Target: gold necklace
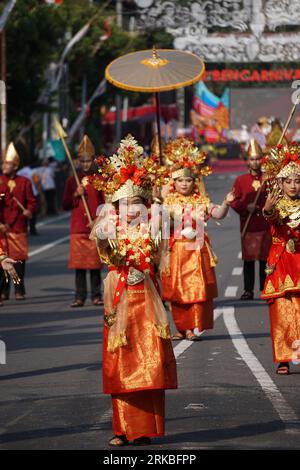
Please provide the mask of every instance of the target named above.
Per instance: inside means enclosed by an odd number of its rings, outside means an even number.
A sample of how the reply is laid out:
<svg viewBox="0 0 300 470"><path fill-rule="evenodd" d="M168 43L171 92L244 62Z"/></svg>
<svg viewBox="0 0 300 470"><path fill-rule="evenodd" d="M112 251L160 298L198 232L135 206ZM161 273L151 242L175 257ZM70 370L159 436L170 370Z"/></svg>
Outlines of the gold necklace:
<svg viewBox="0 0 300 470"><path fill-rule="evenodd" d="M176 205L176 204L185 206L186 205L192 205L194 209L196 205L202 204L200 205L205 205L207 208L210 202L210 201L209 197L194 193L186 196L181 194L177 192L173 193L168 194L164 201L165 206L166 205L171 205L169 206Z"/></svg>
<svg viewBox="0 0 300 470"><path fill-rule="evenodd" d="M280 218L284 220L287 216L290 220L287 224L289 227L294 228L298 227L300 223L300 199L296 199L294 200L289 197L285 194L278 202L275 206L279 213Z"/></svg>

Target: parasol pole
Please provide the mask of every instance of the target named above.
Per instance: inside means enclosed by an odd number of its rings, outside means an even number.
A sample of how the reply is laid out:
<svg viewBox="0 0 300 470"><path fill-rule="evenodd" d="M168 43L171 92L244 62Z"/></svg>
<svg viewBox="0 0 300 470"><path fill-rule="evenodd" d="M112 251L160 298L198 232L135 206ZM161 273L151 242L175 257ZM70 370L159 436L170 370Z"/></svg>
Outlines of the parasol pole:
<svg viewBox="0 0 300 470"><path fill-rule="evenodd" d="M300 102L300 96L298 96L289 114L288 118L282 131L281 136L277 144L278 145L280 145L285 135L286 131L288 128L297 106ZM242 238L244 237L250 221L254 211L251 213L249 213L248 217L245 224L242 232L241 237ZM257 193L254 202L255 206L256 205L265 184L265 182L263 182Z"/></svg>
<svg viewBox="0 0 300 470"><path fill-rule="evenodd" d="M160 104L159 93L157 92L155 92L155 99L156 111L157 129L158 137L159 151L159 155L160 163L162 163L162 150L161 135L160 116Z"/></svg>
<svg viewBox="0 0 300 470"><path fill-rule="evenodd" d="M77 186L80 186L80 183L78 175L74 165L74 163L68 147L65 141L65 138L67 135L61 125L56 119L55 122L55 127L57 131L58 136L61 141L63 145L69 161ZM93 222L87 202L84 193L81 197L86 214L88 218L89 224L92 224Z"/></svg>

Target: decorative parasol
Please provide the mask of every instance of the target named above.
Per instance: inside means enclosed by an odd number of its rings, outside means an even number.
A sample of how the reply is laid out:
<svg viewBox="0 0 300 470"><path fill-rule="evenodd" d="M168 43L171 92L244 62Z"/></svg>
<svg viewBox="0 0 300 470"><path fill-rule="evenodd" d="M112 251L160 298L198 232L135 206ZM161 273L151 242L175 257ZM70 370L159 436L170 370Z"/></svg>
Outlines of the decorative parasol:
<svg viewBox="0 0 300 470"><path fill-rule="evenodd" d="M107 80L117 87L127 90L139 92L155 92L157 125L160 159L162 155L160 121L160 115L159 92L172 90L190 85L199 81L205 70L204 62L192 53L169 49L154 49L139 51L127 54L116 59L109 64L105 71L105 76Z"/></svg>

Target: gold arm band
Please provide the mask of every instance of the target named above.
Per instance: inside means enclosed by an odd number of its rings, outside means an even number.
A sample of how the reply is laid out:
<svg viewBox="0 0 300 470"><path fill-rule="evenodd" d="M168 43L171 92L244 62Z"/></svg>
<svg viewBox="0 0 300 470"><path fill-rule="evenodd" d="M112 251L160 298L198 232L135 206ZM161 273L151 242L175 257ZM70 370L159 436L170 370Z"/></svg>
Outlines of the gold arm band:
<svg viewBox="0 0 300 470"><path fill-rule="evenodd" d="M263 207L262 212L263 216L266 218L270 218L274 216L275 212L274 208L270 211L266 211Z"/></svg>

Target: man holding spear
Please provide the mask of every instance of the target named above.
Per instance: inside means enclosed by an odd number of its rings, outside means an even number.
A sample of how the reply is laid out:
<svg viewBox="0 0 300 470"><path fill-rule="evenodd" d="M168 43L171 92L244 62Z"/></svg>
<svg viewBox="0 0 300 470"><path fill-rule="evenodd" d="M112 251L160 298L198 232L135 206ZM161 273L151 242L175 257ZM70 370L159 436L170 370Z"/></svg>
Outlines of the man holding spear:
<svg viewBox="0 0 300 470"><path fill-rule="evenodd" d="M271 244L271 238L269 225L262 214L262 209L265 203L266 197L266 193L265 188L261 191L262 181L261 163L262 155L262 150L258 143L253 139L251 139L247 152L248 173L237 177L234 184L234 188L236 197L231 206L240 216L242 256L244 263L243 271L244 275L244 291L240 299L243 300L252 300L254 296L255 270L255 261L259 260L259 278L260 290L263 290L266 275L265 272L266 261Z"/></svg>
<svg viewBox="0 0 300 470"><path fill-rule="evenodd" d="M101 282L101 264L95 243L88 238L96 215L97 207L104 202L102 192L96 191L92 185L88 184L88 176L94 172L94 166L95 150L93 145L89 138L85 135L79 147L78 154L80 168L77 175L72 159L70 161L73 175L68 178L65 187L62 206L66 210L71 210L71 232L69 266L70 269L75 269L75 300L69 305L73 308L83 306L87 296L87 288L86 271L90 269L91 291L92 301L94 305L102 305L100 286ZM60 129L59 135L62 140L68 155L69 161L71 157Z"/></svg>
<svg viewBox="0 0 300 470"><path fill-rule="evenodd" d="M1 241L8 256L21 262L16 264L15 268L20 279L20 283L15 284L15 296L16 300L25 300L25 294L24 278L25 274L25 262L28 257L28 244L27 223L35 211L37 206L37 201L33 194L30 180L22 176L17 175L17 171L20 165L20 158L12 142L8 147L6 154L3 161L2 169L3 175L0 176L0 193L3 194L3 209L1 213L0 234ZM1 274L0 287L1 299L6 301L9 297L9 292L10 284L6 282L3 272Z"/></svg>

